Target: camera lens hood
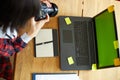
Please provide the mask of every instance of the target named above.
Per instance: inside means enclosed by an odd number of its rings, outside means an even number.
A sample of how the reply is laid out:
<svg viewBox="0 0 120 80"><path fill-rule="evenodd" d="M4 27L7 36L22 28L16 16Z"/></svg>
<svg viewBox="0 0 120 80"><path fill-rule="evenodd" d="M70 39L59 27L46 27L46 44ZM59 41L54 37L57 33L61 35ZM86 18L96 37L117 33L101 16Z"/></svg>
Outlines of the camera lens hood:
<svg viewBox="0 0 120 80"><path fill-rule="evenodd" d="M51 3L53 11L49 13L49 16L52 17L56 16L58 12L58 8L56 4L52 3Z"/></svg>

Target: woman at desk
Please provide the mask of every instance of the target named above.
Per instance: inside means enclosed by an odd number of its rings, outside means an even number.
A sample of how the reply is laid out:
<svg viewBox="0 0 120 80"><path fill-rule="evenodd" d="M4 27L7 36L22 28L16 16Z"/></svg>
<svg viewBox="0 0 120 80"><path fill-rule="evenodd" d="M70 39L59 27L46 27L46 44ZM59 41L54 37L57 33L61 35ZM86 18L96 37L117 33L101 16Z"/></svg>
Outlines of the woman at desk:
<svg viewBox="0 0 120 80"><path fill-rule="evenodd" d="M37 21L35 21L34 16L36 16L40 6L40 1L38 0L6 0L0 0L0 79L1 77L7 80L12 80L12 67L10 62L10 58L8 57L12 56L20 51L24 48L25 48L28 42L37 35L39 31L43 26L46 22L49 22L49 15L47 15L47 18L43 20ZM22 27L29 27L30 29L29 31L20 36L17 35L20 28L24 28ZM45 3L49 7L51 7L51 5L49 1L47 0L41 0L41 2ZM30 21L30 26L26 26L25 24Z"/></svg>

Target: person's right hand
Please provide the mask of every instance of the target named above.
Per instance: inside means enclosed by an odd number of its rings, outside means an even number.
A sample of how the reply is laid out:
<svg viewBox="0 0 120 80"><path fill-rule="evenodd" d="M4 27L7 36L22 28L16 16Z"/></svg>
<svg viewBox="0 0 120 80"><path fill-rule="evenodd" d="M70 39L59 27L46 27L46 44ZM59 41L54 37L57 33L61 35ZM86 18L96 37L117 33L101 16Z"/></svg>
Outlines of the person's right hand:
<svg viewBox="0 0 120 80"><path fill-rule="evenodd" d="M49 22L49 15L47 13L47 18L43 20L37 21L36 22L34 18L35 17L31 18L31 26L29 27L31 27L29 31L27 33L30 38L34 38L38 33L40 29L44 26L45 23Z"/></svg>

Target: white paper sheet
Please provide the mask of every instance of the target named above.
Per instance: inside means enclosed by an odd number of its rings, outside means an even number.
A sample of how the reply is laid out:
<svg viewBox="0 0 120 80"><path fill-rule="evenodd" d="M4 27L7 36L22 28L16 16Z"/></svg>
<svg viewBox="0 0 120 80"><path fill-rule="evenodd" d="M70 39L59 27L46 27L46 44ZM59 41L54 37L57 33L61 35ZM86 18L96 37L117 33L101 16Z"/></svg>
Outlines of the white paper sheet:
<svg viewBox="0 0 120 80"><path fill-rule="evenodd" d="M36 46L36 57L53 57L54 56L53 47L53 43L47 43L49 44L45 44Z"/></svg>
<svg viewBox="0 0 120 80"><path fill-rule="evenodd" d="M52 41L53 40L52 29L41 29L38 34L35 38L36 42L36 44L39 43L50 41Z"/></svg>
<svg viewBox="0 0 120 80"><path fill-rule="evenodd" d="M38 74L35 76L35 80L80 80L78 76L76 75L78 74Z"/></svg>

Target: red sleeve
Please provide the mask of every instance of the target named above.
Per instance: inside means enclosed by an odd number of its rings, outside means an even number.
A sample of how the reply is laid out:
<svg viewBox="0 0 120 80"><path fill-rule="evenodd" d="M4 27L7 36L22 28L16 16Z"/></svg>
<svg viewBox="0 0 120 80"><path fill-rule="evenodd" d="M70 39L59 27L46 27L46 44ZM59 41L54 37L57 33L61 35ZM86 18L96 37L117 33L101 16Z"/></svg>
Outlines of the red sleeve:
<svg viewBox="0 0 120 80"><path fill-rule="evenodd" d="M0 55L8 57L9 56L15 55L14 54L19 52L20 51L24 48L25 48L27 44L19 37L17 37L17 38L13 40L9 39L0 39Z"/></svg>

